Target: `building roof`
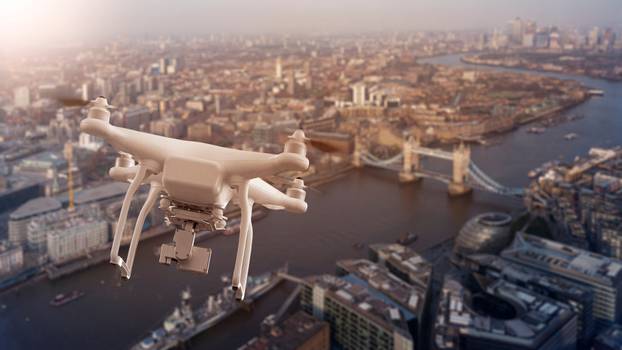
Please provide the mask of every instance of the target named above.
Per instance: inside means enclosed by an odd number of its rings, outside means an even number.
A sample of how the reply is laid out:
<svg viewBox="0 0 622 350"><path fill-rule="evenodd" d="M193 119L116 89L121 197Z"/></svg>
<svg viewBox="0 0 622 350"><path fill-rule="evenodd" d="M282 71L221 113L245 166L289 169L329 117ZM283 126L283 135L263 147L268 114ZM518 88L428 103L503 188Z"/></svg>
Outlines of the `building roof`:
<svg viewBox="0 0 622 350"><path fill-rule="evenodd" d="M75 204L78 205L101 201L112 198L124 196L129 186L129 183L119 182L111 182L102 185L77 191L75 195ZM58 197L61 201L66 202L67 200L67 194Z"/></svg>
<svg viewBox="0 0 622 350"><path fill-rule="evenodd" d="M350 274L354 275L368 283L373 288L385 294L390 298L416 315L420 315L425 303L426 289L417 285L410 285L393 275L385 268L365 259L353 259L351 260L341 260L337 262L337 266Z"/></svg>
<svg viewBox="0 0 622 350"><path fill-rule="evenodd" d="M39 197L26 202L10 214L10 220L21 220L26 219L31 217L60 209L62 207L60 201L54 198L46 197Z"/></svg>
<svg viewBox="0 0 622 350"><path fill-rule="evenodd" d="M622 263L618 260L610 258L565 244L522 233L517 233L513 242L507 249L502 252L502 257L541 269L558 273L568 278L572 278L586 282L615 286L622 280Z"/></svg>
<svg viewBox="0 0 622 350"><path fill-rule="evenodd" d="M248 343L238 349L251 350L270 350L274 349L285 350L290 350L298 349L310 339L317 334L324 328L328 328L329 324L302 311L298 311L281 323L263 334L262 336L251 339Z"/></svg>
<svg viewBox="0 0 622 350"><path fill-rule="evenodd" d="M598 349L622 349L622 325L618 324L615 324L610 327L598 335L595 340L595 345L599 345Z"/></svg>
<svg viewBox="0 0 622 350"><path fill-rule="evenodd" d="M365 281L353 275L348 275L344 277L337 277L330 275L321 275L317 276L311 276L304 279L312 286L323 288L331 298L345 306L352 312L360 314L363 318L368 319L389 332L397 331L407 338L412 338L408 330L407 322L417 317L412 312L391 299L381 292L373 288Z"/></svg>
<svg viewBox="0 0 622 350"><path fill-rule="evenodd" d="M485 291L468 287L469 282L465 280L465 276L450 275L445 276L439 304L436 323L436 340L438 348L446 348L448 344L454 344L459 340L454 337L469 337L483 339L499 344L512 344L528 348L537 348L556 335L567 323L572 321L575 315L569 305L548 298L529 290L503 280L498 280L485 287ZM480 308L477 303L489 304Z"/></svg>
<svg viewBox="0 0 622 350"><path fill-rule="evenodd" d="M420 255L413 250L401 244L394 243L392 244L373 244L368 247L373 252L378 255L379 258L392 264L395 268L400 269L403 273L407 274L412 281L413 282L427 289L432 271L432 265Z"/></svg>

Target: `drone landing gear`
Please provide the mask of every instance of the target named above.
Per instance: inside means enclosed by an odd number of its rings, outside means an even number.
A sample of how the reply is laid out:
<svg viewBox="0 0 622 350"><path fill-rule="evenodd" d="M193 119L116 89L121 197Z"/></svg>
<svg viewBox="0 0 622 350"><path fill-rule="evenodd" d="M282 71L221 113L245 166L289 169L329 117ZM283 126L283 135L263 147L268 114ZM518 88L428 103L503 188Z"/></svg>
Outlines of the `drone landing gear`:
<svg viewBox="0 0 622 350"><path fill-rule="evenodd" d="M159 261L160 263L170 265L174 260L177 264L177 269L203 273L208 274L209 265L212 252L210 248L195 247L194 244L195 233L193 223L186 223L183 229L177 229L174 235L172 244L162 244L161 248Z"/></svg>

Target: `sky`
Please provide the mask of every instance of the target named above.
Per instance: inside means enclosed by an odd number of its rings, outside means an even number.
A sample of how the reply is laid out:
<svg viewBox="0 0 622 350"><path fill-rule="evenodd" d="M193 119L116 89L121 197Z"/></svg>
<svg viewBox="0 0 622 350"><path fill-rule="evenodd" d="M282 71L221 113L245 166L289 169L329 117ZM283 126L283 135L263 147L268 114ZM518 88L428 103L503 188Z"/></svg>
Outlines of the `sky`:
<svg viewBox="0 0 622 350"><path fill-rule="evenodd" d="M511 18L518 17L535 20L541 25L613 26L622 27L622 0L165 0L109 0L97 1L75 0L0 0L0 42L3 46L25 44L35 45L66 40L84 40L90 38L105 38L117 35L235 33L343 33L412 30L439 30L500 28Z"/></svg>

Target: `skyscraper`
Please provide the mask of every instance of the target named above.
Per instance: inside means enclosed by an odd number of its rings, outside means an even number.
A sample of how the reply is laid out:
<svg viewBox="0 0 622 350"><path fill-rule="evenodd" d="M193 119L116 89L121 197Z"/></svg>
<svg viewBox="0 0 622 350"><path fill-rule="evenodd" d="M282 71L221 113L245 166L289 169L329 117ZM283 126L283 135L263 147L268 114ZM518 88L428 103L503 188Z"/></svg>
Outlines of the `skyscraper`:
<svg viewBox="0 0 622 350"><path fill-rule="evenodd" d="M277 57L275 67L275 76L276 80L282 80L283 76L282 71L282 64L281 57Z"/></svg>

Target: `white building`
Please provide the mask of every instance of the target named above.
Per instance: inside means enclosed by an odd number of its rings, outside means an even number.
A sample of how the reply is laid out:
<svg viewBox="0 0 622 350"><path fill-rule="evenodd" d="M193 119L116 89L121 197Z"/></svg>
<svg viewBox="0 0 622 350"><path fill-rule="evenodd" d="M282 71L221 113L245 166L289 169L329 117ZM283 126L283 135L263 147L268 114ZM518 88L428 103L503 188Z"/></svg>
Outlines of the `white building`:
<svg viewBox="0 0 622 350"><path fill-rule="evenodd" d="M61 209L61 203L56 199L48 197L40 197L31 200L23 204L9 215L8 232L9 241L14 244L21 245L27 242L28 224L33 218Z"/></svg>
<svg viewBox="0 0 622 350"><path fill-rule="evenodd" d="M30 95L29 88L26 86L21 86L23 87L19 87L14 90L14 103L15 107L19 107L24 108L28 107L30 104Z"/></svg>
<svg viewBox="0 0 622 350"><path fill-rule="evenodd" d="M366 85L362 83L358 83L351 86L352 92L352 97L353 105L360 106L365 105L367 100L366 97Z"/></svg>
<svg viewBox="0 0 622 350"><path fill-rule="evenodd" d="M103 246L108 240L108 225L106 221L102 219L90 218L80 218L75 220L67 227L61 227L51 230L47 234L47 249L49 257L52 262L60 262L83 255L89 251Z"/></svg>
<svg viewBox="0 0 622 350"><path fill-rule="evenodd" d="M11 245L5 241L0 243L0 275L8 273L20 269L23 265L23 249L21 246Z"/></svg>

